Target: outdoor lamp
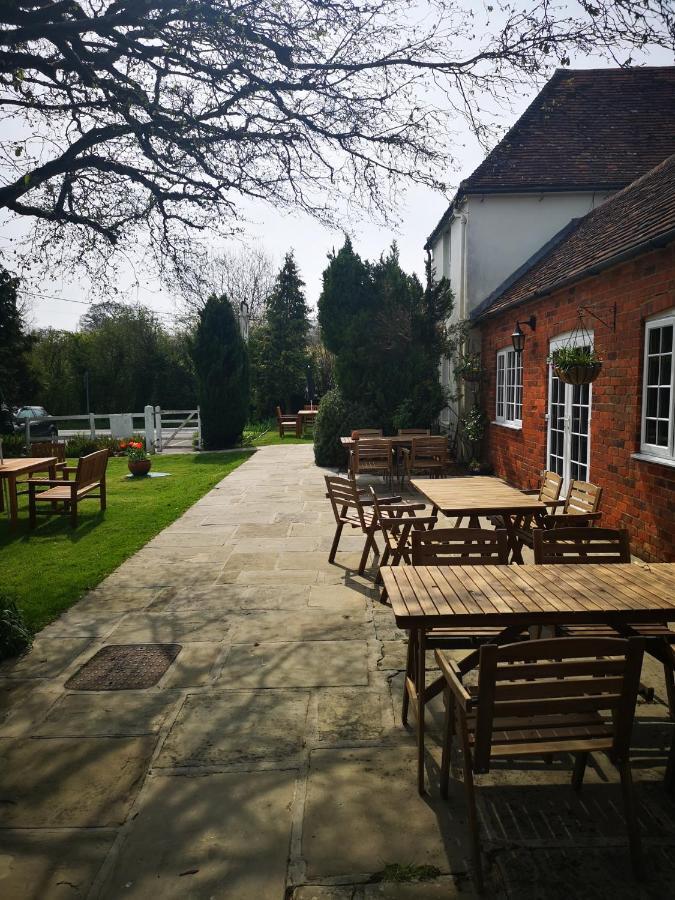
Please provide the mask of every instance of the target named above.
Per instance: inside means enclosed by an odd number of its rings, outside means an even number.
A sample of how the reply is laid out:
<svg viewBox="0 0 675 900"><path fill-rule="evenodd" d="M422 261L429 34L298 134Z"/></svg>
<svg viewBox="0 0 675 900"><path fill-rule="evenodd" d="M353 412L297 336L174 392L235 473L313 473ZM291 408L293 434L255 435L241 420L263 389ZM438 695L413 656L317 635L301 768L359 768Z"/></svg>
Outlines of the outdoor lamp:
<svg viewBox="0 0 675 900"><path fill-rule="evenodd" d="M525 343L525 334L521 328L521 324L526 325L533 331L536 329L536 318L533 314L528 320L524 320L523 322L517 321L511 337L514 350L519 354L523 351Z"/></svg>

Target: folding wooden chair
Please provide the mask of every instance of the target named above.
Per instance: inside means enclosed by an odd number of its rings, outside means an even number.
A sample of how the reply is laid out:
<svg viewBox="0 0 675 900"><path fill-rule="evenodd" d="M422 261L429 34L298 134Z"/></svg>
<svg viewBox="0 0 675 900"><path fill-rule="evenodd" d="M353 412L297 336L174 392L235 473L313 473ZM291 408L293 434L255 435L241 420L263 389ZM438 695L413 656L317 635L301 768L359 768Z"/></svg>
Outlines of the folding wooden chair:
<svg viewBox="0 0 675 900"><path fill-rule="evenodd" d="M31 479L27 482L29 490L29 523L31 529L36 526L37 502L48 502L52 504L63 503L66 510L70 510L71 524L76 528L78 517L78 503L84 499L99 499L101 511L106 510L106 485L105 480L109 451L104 449L80 458L76 467L65 467L63 471L65 480ZM74 475L74 480L69 480L70 473ZM46 490L38 490L46 487ZM98 489L98 493L92 493Z"/></svg>
<svg viewBox="0 0 675 900"><path fill-rule="evenodd" d="M442 477L448 473L450 466L450 457L447 438L443 436L425 436L421 437L412 437L411 448L402 448L401 451L404 468L403 479L406 475L409 479L414 474L425 474L435 477Z"/></svg>
<svg viewBox="0 0 675 900"><path fill-rule="evenodd" d="M542 517L539 521L544 529L578 527L588 527L601 518L600 506L602 495L602 488L591 483L574 480L570 485L567 496L564 500L550 501L545 501L548 508L552 510L551 514ZM533 547L533 530L530 526L517 531L517 538L524 544L531 548ZM558 508L562 508L561 512L557 514L552 513Z"/></svg>
<svg viewBox="0 0 675 900"><path fill-rule="evenodd" d="M593 528L557 528L550 530L534 530L534 560L536 564L593 564L631 563L629 535L627 530ZM571 637L640 637L646 641L647 651L662 663L670 717L675 723L675 653L672 646L675 642L675 633L666 621L654 623L629 623L620 627L601 622L575 625L561 625L556 629L559 634ZM668 788L675 788L675 738L674 734L665 778ZM648 700L653 699L654 690L641 684L640 691Z"/></svg>
<svg viewBox="0 0 675 900"><path fill-rule="evenodd" d="M354 478L358 475L373 475L387 478L391 487L393 479L395 464L392 442L382 438L360 438L355 440L349 454L349 467L350 475Z"/></svg>
<svg viewBox="0 0 675 900"><path fill-rule="evenodd" d="M411 532L421 530L431 530L437 522L437 516L418 516L417 513L426 510L425 504L415 503L400 503L390 502L383 505L371 485L369 489L376 523L383 537L384 549L375 583L381 583L381 567L385 565L398 565L402 560L407 563L411 562L411 551L412 547ZM380 597L382 604L387 600L386 591L383 587Z"/></svg>
<svg viewBox="0 0 675 900"><path fill-rule="evenodd" d="M545 503L552 513L554 513L560 497L563 480L557 473L550 471L544 471L541 477L539 489L532 491L526 490L522 493L529 494L537 494L537 498L542 502ZM502 516L494 516L489 519L494 527L500 528L504 527Z"/></svg>
<svg viewBox="0 0 675 900"><path fill-rule="evenodd" d="M328 497L331 503L336 523L336 530L329 556L329 563L334 562L340 539L344 526L360 529L366 537L366 541L358 569L359 575L363 575L370 550L379 556L379 552L375 538L375 534L378 529L378 522L372 506L372 500L365 489L359 489L354 480L333 476L325 476ZM401 503L402 497L379 498L380 506Z"/></svg>
<svg viewBox="0 0 675 900"><path fill-rule="evenodd" d="M605 751L620 773L633 869L637 877L641 876L641 842L634 801L629 756L629 748L643 654L642 640L581 638L556 638L505 645L485 644L479 649L478 688L472 689L463 685L455 662L445 653L436 651L436 658L445 679L446 714L441 771L441 794L447 799L453 737L457 734L461 748L474 874L478 890L483 888L479 830L473 776L489 772L494 760L514 757L547 756L565 751L576 756L571 786L580 791L589 753ZM610 710L612 718L600 715Z"/></svg>

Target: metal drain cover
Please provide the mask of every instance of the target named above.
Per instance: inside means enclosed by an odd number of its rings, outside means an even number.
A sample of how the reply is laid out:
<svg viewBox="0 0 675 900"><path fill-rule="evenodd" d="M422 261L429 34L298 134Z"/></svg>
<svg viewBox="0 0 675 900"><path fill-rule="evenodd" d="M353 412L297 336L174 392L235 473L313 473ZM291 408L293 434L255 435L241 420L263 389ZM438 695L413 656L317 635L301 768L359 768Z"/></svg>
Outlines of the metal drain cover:
<svg viewBox="0 0 675 900"><path fill-rule="evenodd" d="M137 644L135 645L111 645L103 647L70 678L66 684L66 688L85 691L128 690L149 688L157 683L177 656L181 649L181 644Z"/></svg>

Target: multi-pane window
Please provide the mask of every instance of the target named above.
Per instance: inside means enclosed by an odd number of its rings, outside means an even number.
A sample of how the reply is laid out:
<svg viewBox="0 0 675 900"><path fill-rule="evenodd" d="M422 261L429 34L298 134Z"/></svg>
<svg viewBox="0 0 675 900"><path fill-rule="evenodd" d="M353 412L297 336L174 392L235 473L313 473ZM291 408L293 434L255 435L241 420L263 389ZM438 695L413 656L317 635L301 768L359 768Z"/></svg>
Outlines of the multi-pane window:
<svg viewBox="0 0 675 900"><path fill-rule="evenodd" d="M522 354L517 353L512 349L506 349L498 352L497 357L496 392L496 422L521 427L522 421Z"/></svg>
<svg viewBox="0 0 675 900"><path fill-rule="evenodd" d="M643 413L641 449L643 453L675 460L675 384L674 347L675 313L647 322L645 330L645 348L643 398Z"/></svg>

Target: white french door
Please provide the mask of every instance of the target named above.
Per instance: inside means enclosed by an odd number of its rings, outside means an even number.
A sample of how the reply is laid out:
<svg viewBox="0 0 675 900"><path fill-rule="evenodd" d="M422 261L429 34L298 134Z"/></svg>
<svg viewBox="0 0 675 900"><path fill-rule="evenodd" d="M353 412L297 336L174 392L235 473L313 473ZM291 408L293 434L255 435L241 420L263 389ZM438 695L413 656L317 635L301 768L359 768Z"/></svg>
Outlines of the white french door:
<svg viewBox="0 0 675 900"><path fill-rule="evenodd" d="M563 477L562 495L565 494L572 480L588 481L590 470L590 436L592 385L569 385L559 380L552 369L549 364L547 468ZM551 342L550 349L554 350L567 343L569 337L563 336Z"/></svg>

